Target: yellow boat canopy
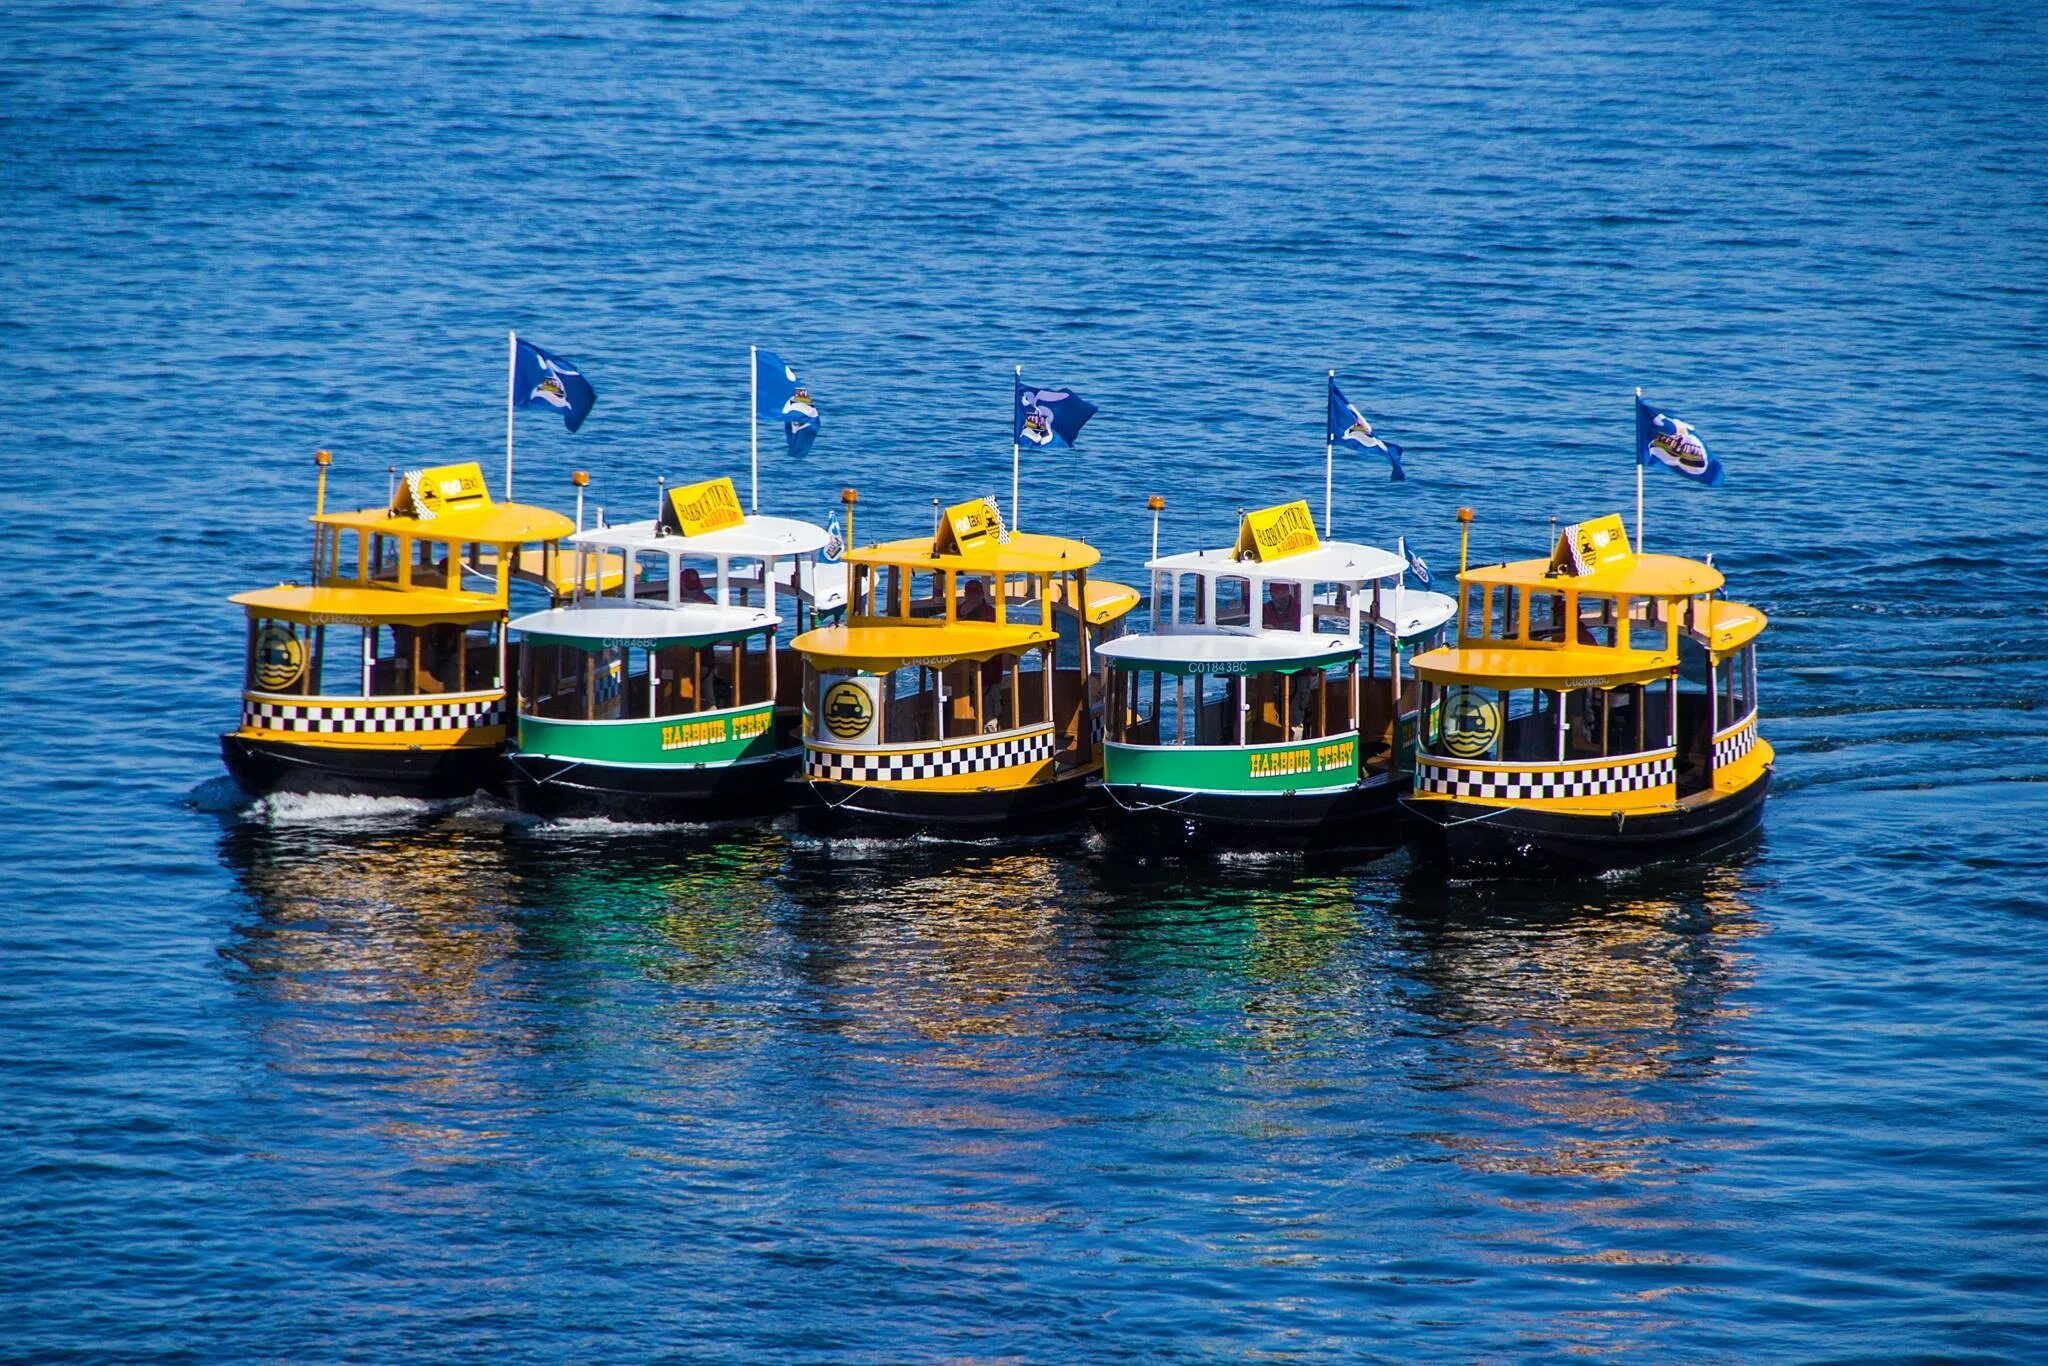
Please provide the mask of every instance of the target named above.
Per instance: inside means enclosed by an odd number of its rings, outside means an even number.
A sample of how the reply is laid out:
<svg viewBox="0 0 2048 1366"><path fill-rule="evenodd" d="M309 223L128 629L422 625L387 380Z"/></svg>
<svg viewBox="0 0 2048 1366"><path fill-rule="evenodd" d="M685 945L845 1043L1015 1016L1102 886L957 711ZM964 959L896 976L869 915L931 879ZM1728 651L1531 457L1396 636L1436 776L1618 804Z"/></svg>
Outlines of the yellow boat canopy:
<svg viewBox="0 0 2048 1366"><path fill-rule="evenodd" d="M440 543L481 543L501 546L555 540L574 532L574 525L567 517L541 507L518 503L494 504L484 484L479 464L469 463L407 471L388 507L316 514L312 519L317 526L410 537Z"/></svg>
<svg viewBox="0 0 2048 1366"><path fill-rule="evenodd" d="M1057 632L1045 626L933 620L928 622L902 621L885 625L831 626L802 633L791 644L816 668L882 673L912 664L941 666L962 660L979 661L1056 642Z"/></svg>
<svg viewBox="0 0 2048 1366"><path fill-rule="evenodd" d="M1580 591L1602 594L1680 597L1709 592L1721 587L1725 578L1717 569L1698 561L1660 554L1630 555L1626 559L1600 564L1582 575L1556 569L1553 560L1536 559L1470 568L1461 577L1461 583L1483 586L1507 586L1535 590L1560 590L1568 585Z"/></svg>
<svg viewBox="0 0 2048 1366"><path fill-rule="evenodd" d="M1719 657L1740 648L1760 634L1767 624L1766 614L1750 605L1720 600L1709 602L1704 630L1710 649Z"/></svg>
<svg viewBox="0 0 2048 1366"><path fill-rule="evenodd" d="M284 585L235 595L229 601L242 606L250 617L297 622L306 625L397 625L416 626L443 623L470 623L493 620L502 615L503 605L492 595L419 588L401 590L392 585L310 587Z"/></svg>
<svg viewBox="0 0 2048 1366"><path fill-rule="evenodd" d="M897 566L918 569L942 568L964 573L1053 573L1086 568L1100 561L1099 551L1081 541L1035 533L1009 532L1005 540L1000 515L988 499L977 499L947 508L934 539L913 538L848 550L842 558L850 565Z"/></svg>
<svg viewBox="0 0 2048 1366"><path fill-rule="evenodd" d="M1091 580L1086 584L1084 617L1090 626L1101 626L1118 619L1133 609L1139 603L1141 595L1136 589L1119 583ZM1064 580L1057 580L1052 584L1051 597L1054 604L1064 606L1067 595L1067 586Z"/></svg>
<svg viewBox="0 0 2048 1366"><path fill-rule="evenodd" d="M1578 647L1539 649L1493 646L1436 648L1412 659L1413 673L1427 681L1443 684L1464 684L1505 689L1525 688L1570 689L1616 686L1648 681L1668 675L1673 667L1669 655L1640 650Z"/></svg>

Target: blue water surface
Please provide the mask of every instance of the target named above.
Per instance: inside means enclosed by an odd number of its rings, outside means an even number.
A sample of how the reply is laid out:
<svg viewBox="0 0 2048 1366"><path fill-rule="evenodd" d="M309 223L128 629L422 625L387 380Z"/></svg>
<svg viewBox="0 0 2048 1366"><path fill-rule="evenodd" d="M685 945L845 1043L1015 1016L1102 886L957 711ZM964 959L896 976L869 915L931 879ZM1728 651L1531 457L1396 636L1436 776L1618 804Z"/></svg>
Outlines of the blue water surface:
<svg viewBox="0 0 2048 1366"><path fill-rule="evenodd" d="M2048 1342L2048 618L2040 427L2048 379L2048 12L2038 5L846 6L85 4L14 10L0 84L3 567L0 680L9 773L0 807L0 1355L19 1358L1105 1359L2029 1358ZM1169 547L1227 544L1238 507L1320 494L1325 370L1408 452L1409 481L1340 456L1337 530L1456 564L1454 508L1475 507L1475 557L1539 554L1552 523L1629 507L1633 387L1696 424L1730 471L1718 492L1651 475L1649 547L1717 557L1735 594L1769 612L1761 691L1780 776L1760 839L1708 864L1574 886L1449 885L1399 855L1347 870L1255 859L1165 874L1120 867L1091 846L815 845L787 832L536 828L486 804L447 810L245 801L220 781L215 736L235 722L242 625L224 595L304 573L315 447L331 448L336 502L381 503L391 466L502 458L505 333L514 328L580 363L601 394L583 431L521 419L518 491L566 507L574 467L616 520L651 512L659 480L745 474L748 345L793 359L825 412L813 459L764 461L764 505L822 522L857 485L862 539L926 527L932 502L1006 489L1011 366L1101 405L1078 450L1028 459L1023 524L1087 536L1133 581L1160 492Z"/></svg>

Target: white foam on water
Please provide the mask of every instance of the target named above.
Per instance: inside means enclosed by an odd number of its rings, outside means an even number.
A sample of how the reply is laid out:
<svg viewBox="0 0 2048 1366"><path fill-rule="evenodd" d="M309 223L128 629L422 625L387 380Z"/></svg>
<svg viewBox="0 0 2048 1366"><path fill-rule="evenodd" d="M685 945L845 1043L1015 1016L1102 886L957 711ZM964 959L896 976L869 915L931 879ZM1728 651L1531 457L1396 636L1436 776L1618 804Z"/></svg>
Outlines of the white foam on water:
<svg viewBox="0 0 2048 1366"><path fill-rule="evenodd" d="M454 809L467 799L428 800L378 796L280 793L256 800L246 811L247 818L271 825L317 825L368 824L412 820Z"/></svg>

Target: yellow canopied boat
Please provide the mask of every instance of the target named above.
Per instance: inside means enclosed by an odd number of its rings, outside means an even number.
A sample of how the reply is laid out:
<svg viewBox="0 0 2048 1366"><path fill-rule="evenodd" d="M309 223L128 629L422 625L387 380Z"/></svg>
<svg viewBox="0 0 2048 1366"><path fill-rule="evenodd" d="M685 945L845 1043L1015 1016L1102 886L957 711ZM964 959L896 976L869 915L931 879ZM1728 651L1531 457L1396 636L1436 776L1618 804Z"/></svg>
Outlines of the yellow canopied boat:
<svg viewBox="0 0 2048 1366"><path fill-rule="evenodd" d="M1132 588L1088 579L1099 552L1079 540L1006 530L993 503L979 498L947 509L934 535L848 550L848 611L844 623L806 632L792 643L803 660L803 823L825 832L939 830L1008 834L1079 817L1085 807L1087 780L1101 768L1101 702L1094 674L1094 648L1117 634L1140 595ZM853 493L846 494L850 543Z"/></svg>
<svg viewBox="0 0 2048 1366"><path fill-rule="evenodd" d="M1461 570L1458 643L1417 656L1412 667L1424 685L1424 723L1408 807L1422 849L1460 871L1589 872L1673 858L1731 841L1755 827L1771 783L1774 752L1759 736L1755 644L1767 621L1757 608L1724 600L1721 572L1703 561L1633 551L1618 515L1567 527L1550 557Z"/></svg>

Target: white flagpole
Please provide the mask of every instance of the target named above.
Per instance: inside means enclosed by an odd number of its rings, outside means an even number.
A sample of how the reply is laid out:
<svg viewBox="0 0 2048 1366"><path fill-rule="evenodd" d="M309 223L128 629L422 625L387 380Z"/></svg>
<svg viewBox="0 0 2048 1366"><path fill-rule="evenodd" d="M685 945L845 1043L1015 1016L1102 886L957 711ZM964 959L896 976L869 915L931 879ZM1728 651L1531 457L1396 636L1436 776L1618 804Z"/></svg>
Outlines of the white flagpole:
<svg viewBox="0 0 2048 1366"><path fill-rule="evenodd" d="M1327 539L1332 534L1333 446L1328 427L1328 393L1326 390L1326 438L1325 521L1324 535ZM1334 387L1334 368L1328 371L1329 383Z"/></svg>
<svg viewBox="0 0 2048 1366"><path fill-rule="evenodd" d="M1021 450L1015 427L1016 421L1017 388L1013 386L1012 420L1013 424L1013 463L1011 531L1021 530L1019 507L1020 467ZM1021 386L1021 363L1014 368L1015 384Z"/></svg>
<svg viewBox="0 0 2048 1366"><path fill-rule="evenodd" d="M749 408L751 452L751 511L758 515L758 348L750 345L750 404Z"/></svg>
<svg viewBox="0 0 2048 1366"><path fill-rule="evenodd" d="M1637 554L1642 554L1644 484L1640 450L1636 449L1634 453L1636 484L1636 516L1635 523L1636 539L1635 550ZM1640 403L1641 393L1640 386L1635 388L1635 398ZM1632 411L1632 432L1635 416Z"/></svg>
<svg viewBox="0 0 2048 1366"><path fill-rule="evenodd" d="M514 414L515 410L514 393L516 371L517 345L516 331L508 331L508 369L506 410L507 420L506 457L504 484L504 497L509 503L513 494L514 432Z"/></svg>

